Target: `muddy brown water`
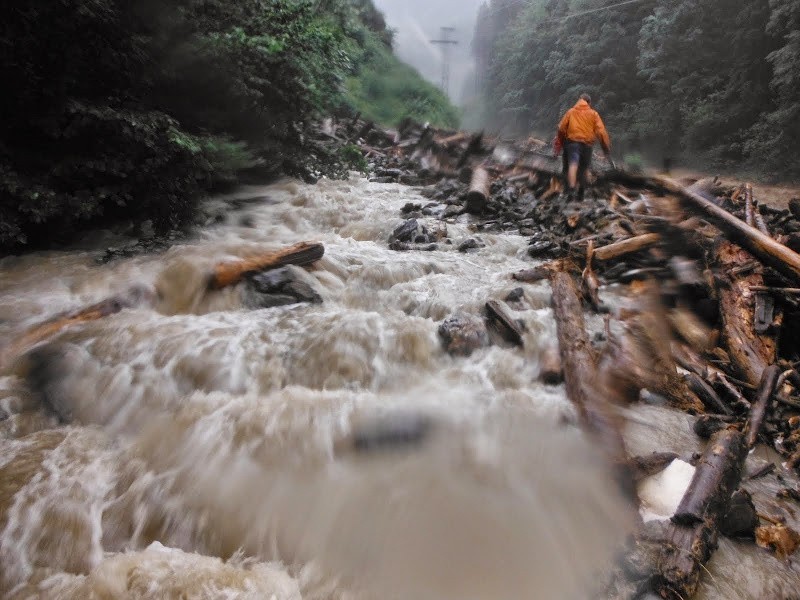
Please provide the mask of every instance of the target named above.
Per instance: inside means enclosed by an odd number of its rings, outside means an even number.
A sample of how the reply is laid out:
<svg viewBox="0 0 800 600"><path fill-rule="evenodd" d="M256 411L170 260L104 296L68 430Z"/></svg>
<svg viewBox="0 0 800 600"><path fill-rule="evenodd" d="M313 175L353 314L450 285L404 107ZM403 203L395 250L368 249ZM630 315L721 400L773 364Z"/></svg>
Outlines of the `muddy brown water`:
<svg viewBox="0 0 800 600"><path fill-rule="evenodd" d="M583 598L631 527L630 510L617 494L594 448L572 424L574 415L561 387L537 383L540 355L557 344L548 284L524 285L525 309L515 313L526 324L525 350L494 346L460 359L444 354L436 333L440 320L459 312L480 315L485 302L519 287L508 274L530 266L524 237L481 234L485 247L464 255L455 250L461 241L474 236L466 216L447 224L452 243L431 252L391 252L386 242L406 201L426 202L411 187L372 183L355 176L348 181L306 185L290 182L242 190L239 197L265 196L265 200L228 213L226 220L163 254L97 265L93 251L43 253L0 259L0 342L6 345L28 327L58 313L91 304L138 284L154 288L158 298L154 306L127 309L103 320L72 326L35 349L48 359L44 383L25 354L7 359L0 376L0 592L7 598L139 598L414 599ZM250 310L244 306L244 284L217 292L206 291L207 276L215 263L302 240L321 241L327 252L313 271L295 270L324 298L321 304ZM793 562L782 562L749 544L723 540L703 582L701 598L789 598L800 582ZM636 407L625 437L632 454L673 450L683 455L701 448L685 415L655 407ZM749 484L765 512L791 509L772 504L780 483L772 476ZM400 442L390 448L358 446L355 437L399 430ZM65 425L40 403L42 389L72 420ZM225 198L210 203L225 208Z"/></svg>

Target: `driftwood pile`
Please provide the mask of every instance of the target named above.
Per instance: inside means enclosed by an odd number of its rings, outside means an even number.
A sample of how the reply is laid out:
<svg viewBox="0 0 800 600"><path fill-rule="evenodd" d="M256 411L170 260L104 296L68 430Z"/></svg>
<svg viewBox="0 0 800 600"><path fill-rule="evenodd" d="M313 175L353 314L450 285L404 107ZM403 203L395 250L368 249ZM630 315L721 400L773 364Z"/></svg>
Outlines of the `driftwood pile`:
<svg viewBox="0 0 800 600"><path fill-rule="evenodd" d="M402 212L405 219L388 240L394 250L430 250L447 242L447 223L468 212L475 231L514 232L530 238L528 254L539 263L511 276L522 284L550 279L561 355L545 355L542 380L553 383L563 380L584 426L618 467L621 486L635 497L635 480L664 468L675 455L626 456L618 408L638 401L666 405L697 415L695 433L708 441L704 454L694 457L696 473L674 517L642 527L616 579L604 593L609 597L691 598L721 533L755 540L784 557L794 552L800 538L778 518L756 514L752 499L740 487L747 452L759 443L774 449L786 462L778 468L800 469L800 252L800 200L781 210L756 202L751 185L725 186L717 179L684 182L608 169L596 172L584 201L565 200L560 161L548 155L547 145L540 141L510 142L462 132L441 131L407 122L397 132L365 127L368 137L359 141L373 168L373 181L419 185L429 204L407 204ZM456 315L441 324L440 333L446 348L457 356L490 343L483 323L473 317ZM524 332L501 301L486 302L486 323L508 343L522 345ZM593 345L584 325L584 310L607 313L604 343ZM611 284L628 305L611 312L602 299ZM416 220L423 215L440 219L443 224L431 232ZM478 237L461 244L461 252L479 248L483 244ZM798 500L800 492L789 486L781 495Z"/></svg>

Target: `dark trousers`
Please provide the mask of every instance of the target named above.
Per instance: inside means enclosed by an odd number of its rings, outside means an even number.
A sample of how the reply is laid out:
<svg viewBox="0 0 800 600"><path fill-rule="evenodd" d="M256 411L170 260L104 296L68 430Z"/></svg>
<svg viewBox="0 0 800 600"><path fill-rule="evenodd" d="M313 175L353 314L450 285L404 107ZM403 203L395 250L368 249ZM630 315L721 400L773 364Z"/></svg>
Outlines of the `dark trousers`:
<svg viewBox="0 0 800 600"><path fill-rule="evenodd" d="M591 167L592 155L592 146L584 143L567 140L564 146L562 157L563 163L563 175L566 183L568 167L571 164L578 164L577 180L579 188L579 197L582 199L585 189L588 185L587 176L588 172Z"/></svg>

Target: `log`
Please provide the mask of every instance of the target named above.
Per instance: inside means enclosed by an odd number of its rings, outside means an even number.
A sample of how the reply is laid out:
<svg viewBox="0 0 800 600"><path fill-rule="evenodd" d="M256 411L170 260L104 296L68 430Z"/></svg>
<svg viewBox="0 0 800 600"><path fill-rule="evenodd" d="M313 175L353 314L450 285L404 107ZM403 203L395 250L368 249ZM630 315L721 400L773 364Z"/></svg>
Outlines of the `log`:
<svg viewBox="0 0 800 600"><path fill-rule="evenodd" d="M142 286L133 286L127 292L113 296L79 310L64 312L31 327L17 337L0 352L0 366L5 366L9 360L64 329L72 325L98 320L119 312L126 308L152 304L155 298L155 293L152 289Z"/></svg>
<svg viewBox="0 0 800 600"><path fill-rule="evenodd" d="M752 449L757 442L758 436L771 402L781 371L777 365L772 365L763 371L757 392L755 401L752 403L750 415L745 431L747 446Z"/></svg>
<svg viewBox="0 0 800 600"><path fill-rule="evenodd" d="M600 247L595 250L594 257L599 261L607 261L651 247L660 242L661 236L656 233L648 233Z"/></svg>
<svg viewBox="0 0 800 600"><path fill-rule="evenodd" d="M465 208L466 212L473 214L478 214L483 212L490 196L490 187L491 179L488 171L482 167L478 167L473 172L469 190L466 197Z"/></svg>
<svg viewBox="0 0 800 600"><path fill-rule="evenodd" d="M730 408L724 404L714 390L698 375L694 373L689 373L684 376L691 391L698 396L705 407L707 411L730 416L733 414Z"/></svg>
<svg viewBox="0 0 800 600"><path fill-rule="evenodd" d="M583 426L596 437L602 449L618 470L619 482L625 491L635 497L633 481L628 465L618 416L609 403L607 395L599 388L595 357L586 330L580 292L571 274L563 269L554 271L551 278L553 306L567 395L576 408Z"/></svg>
<svg viewBox="0 0 800 600"><path fill-rule="evenodd" d="M722 339L733 364L746 382L752 385L758 385L763 371L776 360L776 338L769 333L759 334L755 332L755 306L754 295L748 292L751 287L763 285L763 276L755 271L743 276L728 279L719 289L720 311L722 318ZM714 262L724 274L732 267L749 259L749 254L730 242L724 241L714 247Z"/></svg>
<svg viewBox="0 0 800 600"><path fill-rule="evenodd" d="M524 346L524 329L511 314L509 309L505 303L497 300L489 300L485 306L489 321L495 325L495 328L505 340L518 346Z"/></svg>
<svg viewBox="0 0 800 600"><path fill-rule="evenodd" d="M208 289L217 290L238 283L247 276L254 273L290 265L307 265L317 261L324 255L324 247L321 243L302 242L280 250L266 252L236 261L231 261L218 264L209 278Z"/></svg>
<svg viewBox="0 0 800 600"><path fill-rule="evenodd" d="M747 224L697 193L682 187L672 180L662 177L652 177L653 181L667 190L679 196L687 207L702 213L705 218L721 230L732 241L748 251L766 265L772 267L792 280L800 283L800 255L774 240L754 227Z"/></svg>
<svg viewBox="0 0 800 600"><path fill-rule="evenodd" d="M741 477L741 472L748 450L744 434L734 429L726 429L714 434L698 463L694 476L675 513L671 519L673 523L686 526L703 522L710 519L714 520L723 514L732 493L738 487Z"/></svg>
<svg viewBox="0 0 800 600"><path fill-rule="evenodd" d="M705 563L710 559L717 545L719 526L727 512L732 494L739 485L743 465L747 455L747 446L743 434L732 428L715 433L701 458L689 487L671 521L657 538L644 540L645 544L657 545L654 560L656 573L650 576L647 586L662 598L673 600L692 598L696 592Z"/></svg>

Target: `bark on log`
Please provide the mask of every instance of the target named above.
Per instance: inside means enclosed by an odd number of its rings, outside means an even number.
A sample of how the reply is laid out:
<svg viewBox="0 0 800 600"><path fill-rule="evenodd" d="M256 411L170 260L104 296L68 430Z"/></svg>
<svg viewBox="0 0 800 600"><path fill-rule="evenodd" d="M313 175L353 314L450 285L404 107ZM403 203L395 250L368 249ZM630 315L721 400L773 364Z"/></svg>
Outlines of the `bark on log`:
<svg viewBox="0 0 800 600"><path fill-rule="evenodd" d="M489 300L485 306L490 322L496 325L496 329L505 340L519 346L523 346L524 342L523 338L524 330L520 324L514 319L505 303L495 300Z"/></svg>
<svg viewBox="0 0 800 600"><path fill-rule="evenodd" d="M661 239L660 235L656 233L648 233L597 248L594 253L594 257L600 261L607 261L651 247L658 243Z"/></svg>
<svg viewBox="0 0 800 600"><path fill-rule="evenodd" d="M305 265L318 261L324 254L324 247L321 243L301 242L292 246L276 251L267 252L240 260L221 263L217 265L209 279L208 288L217 290L237 283L247 276L251 274L288 265Z"/></svg>
<svg viewBox="0 0 800 600"><path fill-rule="evenodd" d="M580 292L572 275L564 270L554 271L551 279L554 311L567 395L576 407L581 420L586 428L597 437L604 451L619 469L620 482L624 490L635 495L632 478L627 463L624 443L620 431L620 423L602 390L598 389L598 381L595 356L586 332Z"/></svg>
<svg viewBox="0 0 800 600"><path fill-rule="evenodd" d="M748 448L753 448L757 442L758 436L771 402L781 371L777 365L772 365L763 371L755 401L752 403L750 415L746 429L746 440Z"/></svg>
<svg viewBox="0 0 800 600"><path fill-rule="evenodd" d="M71 325L98 320L119 312L126 308L152 304L156 293L148 287L134 286L125 293L116 295L79 310L61 313L43 322L33 326L16 338L7 346L0 351L0 366L5 366L9 360Z"/></svg>
<svg viewBox="0 0 800 600"><path fill-rule="evenodd" d="M741 478L741 472L748 450L744 435L740 432L733 429L726 429L713 436L701 458L691 482L671 520L677 524L685 526L703 522L713 517L713 521L723 514L732 493L737 488Z"/></svg>
<svg viewBox="0 0 800 600"><path fill-rule="evenodd" d="M488 171L482 167L478 167L473 172L469 190L466 197L465 208L466 212L473 214L478 214L483 212L490 196L490 186L491 180Z"/></svg>
<svg viewBox="0 0 800 600"><path fill-rule="evenodd" d="M755 271L744 276L732 279L719 289L720 309L723 324L722 337L733 364L742 375L746 382L752 385L758 385L763 371L776 360L776 341L773 335L765 334L760 335L755 332L755 308L754 295L748 292L751 287L763 285L763 276ZM749 254L740 248L729 242L721 242L714 250L715 261L722 272L727 272L731 267L744 262L749 258Z"/></svg>

